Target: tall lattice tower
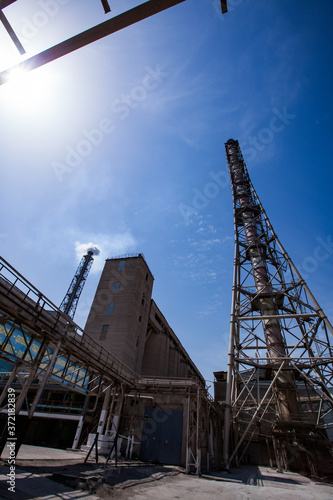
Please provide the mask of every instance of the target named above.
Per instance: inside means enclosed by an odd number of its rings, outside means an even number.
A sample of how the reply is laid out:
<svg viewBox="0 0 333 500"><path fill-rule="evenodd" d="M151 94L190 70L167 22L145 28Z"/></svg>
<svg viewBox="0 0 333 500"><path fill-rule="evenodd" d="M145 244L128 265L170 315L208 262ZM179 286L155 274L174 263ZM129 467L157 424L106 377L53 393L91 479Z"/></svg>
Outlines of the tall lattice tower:
<svg viewBox="0 0 333 500"><path fill-rule="evenodd" d="M60 306L60 310L66 314L73 319L74 317L78 302L86 280L94 259L93 258L94 255L98 255L101 251L95 246L94 246L87 249L87 253L82 257L78 267L69 287L65 296Z"/></svg>
<svg viewBox="0 0 333 500"><path fill-rule="evenodd" d="M330 344L330 337L333 332L332 326L318 304L279 240L251 183L238 142L230 139L225 145L233 196L235 239L234 279L233 283L230 340L226 388L224 445L223 456L225 467L246 460L250 454L259 454L263 463L275 465L280 469L304 469L316 474L317 465L330 462L332 450L333 418L333 350Z"/></svg>

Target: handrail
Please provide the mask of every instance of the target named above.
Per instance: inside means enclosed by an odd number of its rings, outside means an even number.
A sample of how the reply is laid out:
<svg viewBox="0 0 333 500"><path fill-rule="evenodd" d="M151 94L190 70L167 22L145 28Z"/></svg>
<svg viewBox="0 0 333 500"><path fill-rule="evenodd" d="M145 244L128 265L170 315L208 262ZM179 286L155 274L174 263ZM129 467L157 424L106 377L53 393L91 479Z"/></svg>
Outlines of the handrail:
<svg viewBox="0 0 333 500"><path fill-rule="evenodd" d="M102 364L104 373L111 374L114 372L124 379L130 380L133 382L139 377L136 373L124 363L93 339L68 316L64 313L52 302L46 297L33 285L4 259L0 256L0 285L2 284L5 291L1 290L2 294L10 298L14 296L20 300L20 305L25 305L29 313L36 315L38 320L42 321L45 326L45 330L49 335L53 335L55 339L59 340L59 333L61 336L61 340L68 342L76 347L74 357L80 361L86 361L82 351L89 351L89 364L100 370L98 364Z"/></svg>

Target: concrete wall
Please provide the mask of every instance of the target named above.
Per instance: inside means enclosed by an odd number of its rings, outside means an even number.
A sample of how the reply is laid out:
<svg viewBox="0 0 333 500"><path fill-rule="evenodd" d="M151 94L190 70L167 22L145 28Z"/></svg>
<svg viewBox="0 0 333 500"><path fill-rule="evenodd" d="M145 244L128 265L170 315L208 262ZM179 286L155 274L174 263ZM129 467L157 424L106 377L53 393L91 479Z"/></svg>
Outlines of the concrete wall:
<svg viewBox="0 0 333 500"><path fill-rule="evenodd" d="M197 377L204 384L203 378L156 304L151 298L153 285L153 277L143 257L140 255L136 257L108 259L105 264L85 327L85 332L137 373L142 376L157 377L186 378Z"/></svg>
<svg viewBox="0 0 333 500"><path fill-rule="evenodd" d="M190 415L195 415L197 409L195 401L196 390L192 386L192 381L204 389L205 381L178 338L151 297L153 284L153 277L143 257L139 256L129 258L107 260L101 277L85 328L88 334L141 376L141 382L147 388L140 390L140 394L127 395L121 422L120 434L124 436L135 436L134 456L140 457L140 448L146 412L154 416L158 419L160 414L167 415L171 411L177 420L182 413L181 465L185 466L186 460L187 439L189 428L188 413L188 395L192 390ZM207 460L209 420L204 410L199 421L201 438L202 461L204 465ZM170 425L170 433L173 425L178 425L171 416L163 431ZM125 453L128 440L123 439L125 448ZM161 449L161 457L166 456ZM153 408L147 412L145 408ZM148 382L142 382L147 377ZM171 436L170 441L175 442Z"/></svg>
<svg viewBox="0 0 333 500"><path fill-rule="evenodd" d="M148 323L151 296L153 284L153 277L143 257L139 255L138 257L122 259L108 259L105 264L85 328L85 332L136 372L140 373Z"/></svg>
<svg viewBox="0 0 333 500"><path fill-rule="evenodd" d="M186 351L178 338L169 325L167 321L153 300L152 299L150 310L148 329L143 357L141 375L143 376L171 378L190 378L196 377L205 385L204 379Z"/></svg>
<svg viewBox="0 0 333 500"><path fill-rule="evenodd" d="M140 458L141 443L143 432L144 424L147 420L146 413L146 408L153 408L152 414L149 418L148 427L154 435L155 427L162 423L163 426L168 427L168 411L178 410L182 412L182 430L181 457L179 465L185 467L186 463L186 459L187 441L190 423L188 419L189 413L189 394L191 398L190 403L190 411L196 415L197 406L196 397L196 389L190 391L184 388L176 389L151 389L145 393L141 393L141 398L135 402L133 398L126 398L122 420L120 434L128 435L134 433L136 444L133 451L133 458ZM221 444L221 422L216 413L212 411L208 416L207 407L207 401L204 397L200 406L200 417L199 419L201 459L203 470L207 470L208 466L208 452L209 454L209 467L219 467L221 458L220 456ZM163 457L163 448L166 444L161 442L160 445ZM162 422L160 408L165 411ZM125 454L126 444L124 441L122 453Z"/></svg>

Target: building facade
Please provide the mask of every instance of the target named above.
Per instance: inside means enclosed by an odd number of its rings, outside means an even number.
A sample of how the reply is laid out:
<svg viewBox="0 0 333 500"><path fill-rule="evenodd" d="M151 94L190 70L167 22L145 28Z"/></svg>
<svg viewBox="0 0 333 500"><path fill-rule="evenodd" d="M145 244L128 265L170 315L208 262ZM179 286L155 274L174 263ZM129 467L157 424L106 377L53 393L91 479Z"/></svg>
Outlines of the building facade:
<svg viewBox="0 0 333 500"><path fill-rule="evenodd" d="M188 472L198 472L202 467L206 469L219 464L221 415L217 414L216 407L210 399L207 392L204 379L166 319L152 298L153 283L154 279L141 253L135 256L116 258L106 260L84 331L135 372L138 376L136 390L126 391L122 401L122 413L119 417L119 446L122 454L128 453L129 440L131 440L131 456L149 461L186 466ZM99 428L100 440L106 443L115 434L115 427L105 407L105 427L102 420ZM114 393L119 405L119 391ZM92 443L94 435L88 441Z"/></svg>
<svg viewBox="0 0 333 500"><path fill-rule="evenodd" d="M6 401L7 390L10 386L18 396L16 407L22 442L29 444L77 449L84 445L88 450L97 445L101 453L107 454L116 447L121 456L155 462L184 466L188 472L200 473L220 463L222 417L218 407L209 396L204 379L166 319L151 297L154 279L141 253L135 256L106 260L84 331L77 325L12 268L10 268L13 283L8 279L0 279L4 297L0 308L1 358L3 364L0 379L0 398L3 404L0 408L0 426L5 430L7 416Z"/></svg>
<svg viewBox="0 0 333 500"><path fill-rule="evenodd" d="M205 383L204 379L152 298L153 283L154 279L142 254L130 257L107 259L96 292L84 330L87 334L119 359L140 376L180 378L197 378L204 387Z"/></svg>
<svg viewBox="0 0 333 500"><path fill-rule="evenodd" d="M140 254L134 257L107 259L105 264L84 330L87 334L113 354L135 372L140 373L141 369L150 309L151 298L154 279L142 255Z"/></svg>

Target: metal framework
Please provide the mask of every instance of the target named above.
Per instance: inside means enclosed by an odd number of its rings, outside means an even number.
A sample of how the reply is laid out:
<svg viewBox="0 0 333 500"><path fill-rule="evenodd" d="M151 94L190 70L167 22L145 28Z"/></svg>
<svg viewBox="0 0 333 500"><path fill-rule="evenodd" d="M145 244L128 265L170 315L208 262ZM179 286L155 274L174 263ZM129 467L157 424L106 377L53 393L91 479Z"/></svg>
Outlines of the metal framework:
<svg viewBox="0 0 333 500"><path fill-rule="evenodd" d="M186 0L150 0L131 9L104 22L72 37L31 57L0 73L0 85L4 84L11 78L11 74L14 70L18 69L26 71L30 71L48 63L100 39L122 29L152 16L162 11L181 3ZM1 9L3 9L17 0L2 0L0 7L0 20L21 55L26 54L25 50L13 29ZM112 11L107 0L101 0L105 15ZM227 13L227 0L220 0L222 14Z"/></svg>
<svg viewBox="0 0 333 500"><path fill-rule="evenodd" d="M256 443L265 448L270 464L274 461L279 469L288 468L291 462L302 461L313 472L316 461L316 449L330 449L326 431L333 428L333 372L332 368L333 350L330 344L330 335L333 331L330 323L279 240L253 187L237 141L230 139L225 146L233 197L235 240L235 254L225 411L225 422L223 456L224 465L227 469L232 462L239 463L246 454L250 444Z"/></svg>
<svg viewBox="0 0 333 500"><path fill-rule="evenodd" d="M66 40L35 55L28 58L14 66L0 73L0 85L5 83L10 80L13 70L17 70L30 71L46 64L113 33L150 17L160 12L185 1L186 0L149 0L104 22L74 36ZM0 18L10 36L21 54L25 53L24 49L9 24L1 9L14 2L6 0L4 5L0 9ZM103 6L106 13L110 11L106 2L102 0ZM225 0L221 4L225 7Z"/></svg>
<svg viewBox="0 0 333 500"><path fill-rule="evenodd" d="M91 267L93 262L93 256L94 252L92 250L88 250L87 254L83 256L78 267L67 292L60 306L60 310L66 314L73 319L74 317L78 302L80 296Z"/></svg>
<svg viewBox="0 0 333 500"><path fill-rule="evenodd" d="M43 410L52 411L52 418L59 418L59 412L69 414L79 422L73 445L76 449L85 437L81 435L84 422L89 422L89 432L87 448L90 454L96 448L96 461L99 453L116 453L118 438L127 439L126 454L131 456L134 445L141 444L136 439L135 431L139 417L136 406L127 419L129 426L124 436L119 434L124 416L124 399L131 398L134 402L153 394L166 393L183 394L188 403L186 446L186 470L200 475L203 465L207 470L214 459L213 424L222 419L217 415L218 407L209 397L203 381L199 379L184 379L140 377L110 353L100 346L80 329L75 323L2 258L0 258L0 359L13 364L13 370L1 375L0 413L5 413L8 407L7 398L8 388L15 389L15 413L26 418L16 447L17 451L23 439L28 418L34 415L43 416ZM61 388L68 394L76 394L79 398L79 404L75 403L71 412L71 403L58 402L54 404L42 399L46 392L56 387ZM7 437L6 427L0 439L0 452L5 445ZM208 451L202 458L202 448Z"/></svg>
<svg viewBox="0 0 333 500"><path fill-rule="evenodd" d="M187 395L187 425L186 448L186 474L193 473L200 476L203 467L208 473L212 465L215 466L214 459L213 432L212 418L213 414L220 421L222 421L222 415L220 415L218 406L212 401L207 390L198 384L196 387L193 383L193 387L188 390ZM202 449L206 449L206 456L202 456Z"/></svg>
<svg viewBox="0 0 333 500"><path fill-rule="evenodd" d="M15 384L16 401L15 406L16 415L25 410L30 418L34 414L46 384L51 383L62 385L65 389L95 398L104 397L104 393L110 385L134 387L138 375L132 370L88 336L79 327L11 266L4 259L0 258L0 358L14 365L0 397L0 411L6 411L7 403L7 389ZM28 401L28 393L38 378L38 389L32 401ZM0 447L5 445L6 429L0 442ZM28 373L23 379L19 376L22 371Z"/></svg>
<svg viewBox="0 0 333 500"><path fill-rule="evenodd" d="M90 391L94 379L99 380L101 376L108 380L127 383L132 387L138 376L132 370L92 339L39 291L2 258L0 259L0 357L13 364L24 366L31 369L34 365L38 365L38 371L44 373L51 362L53 366L51 374L53 379L78 391Z"/></svg>
<svg viewBox="0 0 333 500"><path fill-rule="evenodd" d="M153 394L170 393L181 395L184 399L184 427L186 448L185 461L185 470L187 474L192 474L201 475L203 469L208 472L212 466L217 467L221 461L214 453L218 448L220 429L220 423L223 419L219 405L214 402L201 380L196 378L183 379L178 378L140 377L137 386L142 395Z"/></svg>

